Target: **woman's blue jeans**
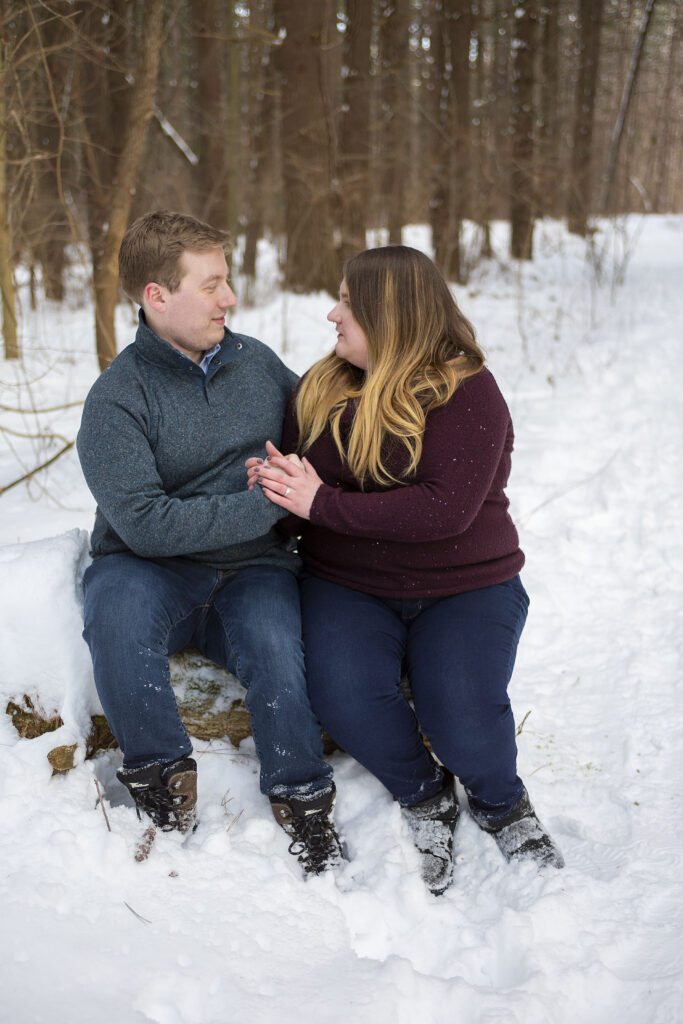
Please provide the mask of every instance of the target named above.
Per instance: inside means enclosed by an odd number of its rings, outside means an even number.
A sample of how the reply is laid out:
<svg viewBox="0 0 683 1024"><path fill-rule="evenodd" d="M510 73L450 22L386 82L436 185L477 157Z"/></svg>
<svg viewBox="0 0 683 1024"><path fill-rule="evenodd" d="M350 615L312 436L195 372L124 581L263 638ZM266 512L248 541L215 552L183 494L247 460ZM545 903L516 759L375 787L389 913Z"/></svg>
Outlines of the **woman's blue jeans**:
<svg viewBox="0 0 683 1024"><path fill-rule="evenodd" d="M328 785L333 771L322 757L321 728L311 708L305 680L297 577L285 569L265 566L223 572L185 558L143 559L127 552L100 557L85 571L85 637L92 655L96 687L108 722L124 754L124 768L138 768L156 762L167 763L188 755L192 748L170 684L169 655L191 644L216 663L235 675L246 690L245 704L250 713L255 744L261 764L261 790L275 796L312 793Z"/></svg>
<svg viewBox="0 0 683 1024"><path fill-rule="evenodd" d="M423 733L440 763L461 780L474 807L493 819L506 815L518 802L524 787L516 772L515 724L507 692L519 640L526 619L529 600L519 577L494 586L449 597L405 600L376 597L316 578L305 572L301 582L303 630L309 693L315 714L338 744L374 774L403 805L411 805L436 794L443 784L443 772L422 741ZM409 678L414 710L399 687L404 670Z"/></svg>

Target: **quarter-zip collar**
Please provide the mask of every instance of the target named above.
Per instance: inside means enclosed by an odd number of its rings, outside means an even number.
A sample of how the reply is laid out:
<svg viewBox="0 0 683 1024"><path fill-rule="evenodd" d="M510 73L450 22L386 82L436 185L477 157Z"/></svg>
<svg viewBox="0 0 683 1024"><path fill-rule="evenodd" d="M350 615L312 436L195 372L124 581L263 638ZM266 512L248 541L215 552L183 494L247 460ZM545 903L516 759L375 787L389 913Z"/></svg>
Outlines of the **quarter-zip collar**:
<svg viewBox="0 0 683 1024"><path fill-rule="evenodd" d="M143 310L139 309L138 324L135 341L136 352L147 362L173 370L186 373L196 371L204 376L204 372L197 364L155 333L147 323ZM218 350L207 367L206 376L207 381L214 376L219 369L236 358L243 349L242 341L226 327L223 339Z"/></svg>

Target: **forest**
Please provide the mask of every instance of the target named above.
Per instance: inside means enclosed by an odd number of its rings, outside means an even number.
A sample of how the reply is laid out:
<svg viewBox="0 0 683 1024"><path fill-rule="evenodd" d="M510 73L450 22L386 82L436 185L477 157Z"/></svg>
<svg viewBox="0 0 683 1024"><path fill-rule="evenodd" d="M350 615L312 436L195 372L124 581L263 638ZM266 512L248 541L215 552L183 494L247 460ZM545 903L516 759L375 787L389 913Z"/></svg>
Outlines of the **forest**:
<svg viewBox="0 0 683 1024"><path fill-rule="evenodd" d="M294 292L336 291L343 261L367 245L368 231L388 243L400 242L406 224L429 224L434 258L449 281L464 282L478 260L491 255L491 222L510 222L510 259L532 258L535 223L542 218L565 218L570 231L590 240L596 217L683 210L681 155L683 93L680 74L681 0L674 0L274 0L3 0L0 18L0 279L5 359L21 358L15 269L29 268L32 302L61 299L74 260L86 266L92 289L98 362L103 369L116 354L117 254L122 235L133 217L153 208L177 208L228 229L239 240L240 271L247 282L254 277L257 242L264 237L278 246L283 287Z"/></svg>
<svg viewBox="0 0 683 1024"><path fill-rule="evenodd" d="M0 782L1 1021L139 1024L454 1024L671 1024L682 1019L683 763L679 753L683 619L683 403L683 243L681 0L22 0L0 0ZM192 836L160 835L145 863L134 861L143 828L118 777L122 751L95 747L94 717L102 718L83 630L83 581L95 508L74 447L85 397L112 356L134 338L137 310L118 289L116 250L134 217L160 207L180 209L230 230L235 242L230 275L239 301L229 327L263 342L299 376L335 345L335 327L327 319L345 258L366 246L402 241L434 256L473 326L516 428L509 504L526 558L523 581L532 603L512 682L520 773L567 862L563 872L510 865L466 812L456 832L454 885L437 899L423 885L414 843L388 790L347 753L331 753L338 790L335 818L351 856L338 874L306 881L259 789L259 764L240 682L186 650L173 666L173 686L191 727L200 780L200 826ZM73 767L54 770L58 749ZM198 713L214 720L200 733Z"/></svg>

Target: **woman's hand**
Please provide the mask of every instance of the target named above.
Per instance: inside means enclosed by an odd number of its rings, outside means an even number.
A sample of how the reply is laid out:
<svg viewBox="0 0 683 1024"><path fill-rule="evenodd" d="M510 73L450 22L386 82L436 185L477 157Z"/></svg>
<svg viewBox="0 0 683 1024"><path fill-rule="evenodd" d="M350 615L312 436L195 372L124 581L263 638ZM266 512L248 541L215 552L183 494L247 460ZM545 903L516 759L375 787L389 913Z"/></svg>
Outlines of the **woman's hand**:
<svg viewBox="0 0 683 1024"><path fill-rule="evenodd" d="M252 490L256 484L259 471L264 464L270 465L271 458L275 457L284 458L295 465L302 466L301 460L297 454L291 453L285 456L269 441L266 441L266 449L268 453L265 461L263 458L251 457L244 462L247 468L248 490ZM279 470L284 477L284 470Z"/></svg>
<svg viewBox="0 0 683 1024"><path fill-rule="evenodd" d="M310 519L310 510L316 493L322 481L309 461L305 457L302 462L297 456L283 456L267 441L268 460L258 463L248 459L248 472L260 486L268 499L293 514L305 519Z"/></svg>

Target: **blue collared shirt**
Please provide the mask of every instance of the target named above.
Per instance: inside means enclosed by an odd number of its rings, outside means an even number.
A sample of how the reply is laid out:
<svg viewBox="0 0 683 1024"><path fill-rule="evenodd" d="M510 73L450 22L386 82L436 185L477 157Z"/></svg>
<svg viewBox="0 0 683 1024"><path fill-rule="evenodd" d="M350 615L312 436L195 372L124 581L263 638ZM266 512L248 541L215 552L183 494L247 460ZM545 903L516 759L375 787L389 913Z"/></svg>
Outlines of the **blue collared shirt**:
<svg viewBox="0 0 683 1024"><path fill-rule="evenodd" d="M220 349L222 343L218 343L212 349L207 351L202 359L198 364L201 370L206 374L210 363L213 358Z"/></svg>

